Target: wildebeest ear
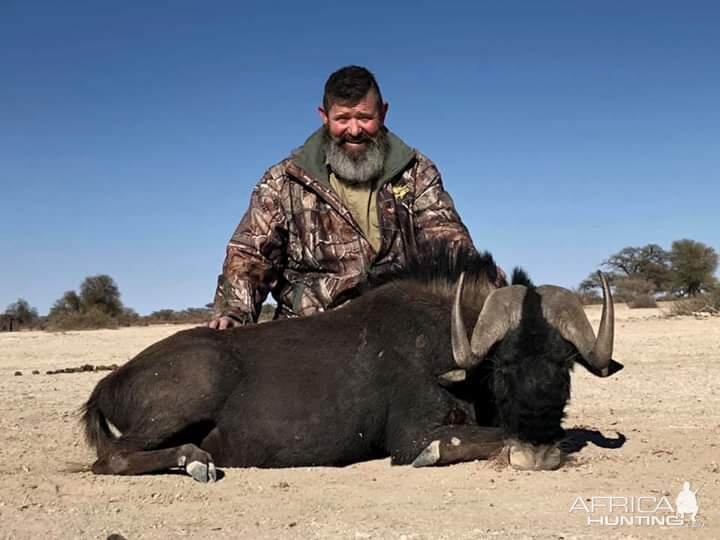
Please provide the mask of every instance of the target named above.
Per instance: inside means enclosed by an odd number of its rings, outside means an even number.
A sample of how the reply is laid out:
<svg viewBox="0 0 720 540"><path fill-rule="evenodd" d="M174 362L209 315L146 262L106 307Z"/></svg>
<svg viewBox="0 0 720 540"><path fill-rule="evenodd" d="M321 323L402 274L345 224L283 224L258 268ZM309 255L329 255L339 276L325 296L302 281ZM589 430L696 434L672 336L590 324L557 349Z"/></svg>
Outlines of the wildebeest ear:
<svg viewBox="0 0 720 540"><path fill-rule="evenodd" d="M577 362L594 375L600 377L608 377L613 375L623 369L624 365L611 359L607 368L603 371L599 370L588 363L582 356L578 356Z"/></svg>

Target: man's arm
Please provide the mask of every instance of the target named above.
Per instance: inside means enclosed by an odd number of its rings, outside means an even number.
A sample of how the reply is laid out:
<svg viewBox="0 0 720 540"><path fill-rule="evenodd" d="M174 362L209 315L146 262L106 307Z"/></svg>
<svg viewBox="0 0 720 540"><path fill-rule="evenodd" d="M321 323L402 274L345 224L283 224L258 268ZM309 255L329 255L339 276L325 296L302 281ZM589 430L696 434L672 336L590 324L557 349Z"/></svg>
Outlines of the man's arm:
<svg viewBox="0 0 720 540"><path fill-rule="evenodd" d="M249 207L235 231L228 245L222 273L219 277L215 296L213 317L208 325L212 328L221 329L256 322L263 302L281 274L285 263L286 230L285 215L281 205L278 181L267 173L253 191Z"/></svg>
<svg viewBox="0 0 720 540"><path fill-rule="evenodd" d="M419 156L418 160L417 183L417 189L414 206L417 243L419 247L425 246L442 239L453 249L465 249L476 250L468 231L456 210L451 197L444 189L440 173L434 164L424 156ZM495 285L499 287L508 285L505 272L497 265L497 277Z"/></svg>

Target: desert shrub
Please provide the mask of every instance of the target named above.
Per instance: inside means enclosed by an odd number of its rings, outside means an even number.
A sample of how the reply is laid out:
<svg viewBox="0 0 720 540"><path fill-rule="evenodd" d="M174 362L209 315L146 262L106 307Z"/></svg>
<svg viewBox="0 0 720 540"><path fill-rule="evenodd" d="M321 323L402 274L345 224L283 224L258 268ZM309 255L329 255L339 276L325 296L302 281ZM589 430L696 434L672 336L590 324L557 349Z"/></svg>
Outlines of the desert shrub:
<svg viewBox="0 0 720 540"><path fill-rule="evenodd" d="M121 313L117 316L118 324L121 326L143 326L147 325L143 318L134 310L130 308L124 307Z"/></svg>
<svg viewBox="0 0 720 540"><path fill-rule="evenodd" d="M713 316L720 316L720 289L716 289L711 292L686 299L675 301L670 308L670 315L686 315L705 314Z"/></svg>
<svg viewBox="0 0 720 540"><path fill-rule="evenodd" d="M170 309L161 309L153 312L149 315L144 318L149 322L154 323L167 323L174 322L177 317L177 311Z"/></svg>
<svg viewBox="0 0 720 540"><path fill-rule="evenodd" d="M211 316L211 310L204 308L187 308L179 313L178 322L185 324L204 324L208 322Z"/></svg>
<svg viewBox="0 0 720 540"><path fill-rule="evenodd" d="M55 331L62 330L82 330L108 328L116 328L120 325L118 318L98 309L91 309L84 312L68 312L58 313L48 320L47 329Z"/></svg>
<svg viewBox="0 0 720 540"><path fill-rule="evenodd" d="M633 297L626 301L627 306L632 309L637 308L656 308L658 307L656 299L652 296L648 295L639 295Z"/></svg>
<svg viewBox="0 0 720 540"><path fill-rule="evenodd" d="M158 310L142 318L144 324L203 324L208 322L211 316L211 310L206 308L189 308L179 311L168 309Z"/></svg>
<svg viewBox="0 0 720 540"><path fill-rule="evenodd" d="M639 275L632 275L615 279L615 300L625 302L631 308L652 308L657 307L655 296L655 286L654 282Z"/></svg>

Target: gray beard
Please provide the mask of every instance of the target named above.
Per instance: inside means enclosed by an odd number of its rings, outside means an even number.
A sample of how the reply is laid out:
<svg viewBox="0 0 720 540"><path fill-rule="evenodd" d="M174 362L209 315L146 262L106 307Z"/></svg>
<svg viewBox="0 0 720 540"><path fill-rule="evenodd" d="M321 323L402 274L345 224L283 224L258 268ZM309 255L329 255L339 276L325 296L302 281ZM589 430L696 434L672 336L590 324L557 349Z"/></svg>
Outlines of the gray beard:
<svg viewBox="0 0 720 540"><path fill-rule="evenodd" d="M380 131L376 137L367 139L367 146L364 152L358 155L347 152L342 145L342 140L332 138L326 130L325 135L325 148L327 161L334 174L346 182L353 184L361 184L369 182L379 177L382 172L388 147L387 138L384 131Z"/></svg>

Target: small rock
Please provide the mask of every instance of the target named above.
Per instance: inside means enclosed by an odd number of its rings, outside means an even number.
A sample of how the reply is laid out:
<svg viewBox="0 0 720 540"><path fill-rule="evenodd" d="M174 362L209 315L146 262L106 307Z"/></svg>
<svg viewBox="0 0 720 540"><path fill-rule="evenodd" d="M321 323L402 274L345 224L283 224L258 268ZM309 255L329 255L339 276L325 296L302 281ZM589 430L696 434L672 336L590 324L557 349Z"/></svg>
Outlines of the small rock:
<svg viewBox="0 0 720 540"><path fill-rule="evenodd" d="M22 372L20 371L15 371L14 374L14 376L22 376Z"/></svg>

